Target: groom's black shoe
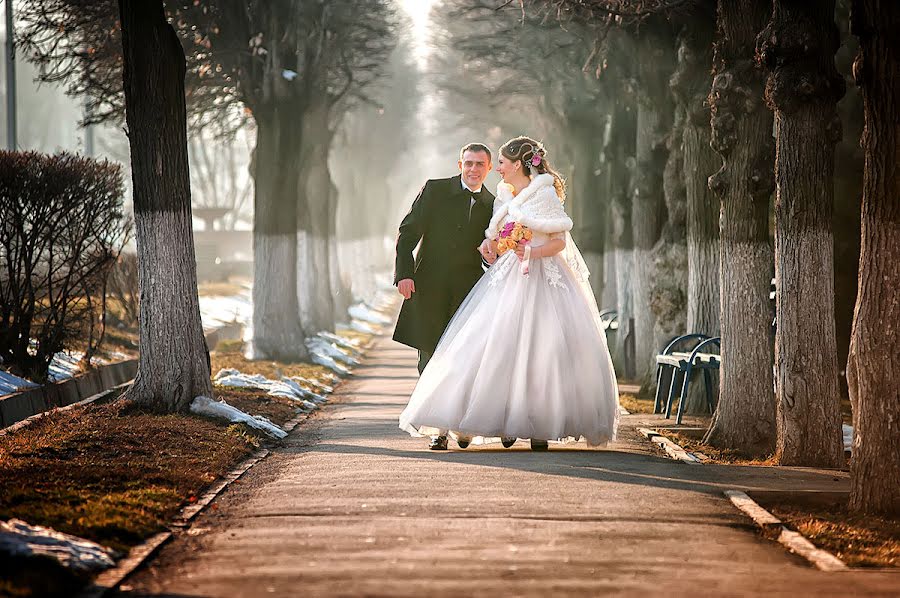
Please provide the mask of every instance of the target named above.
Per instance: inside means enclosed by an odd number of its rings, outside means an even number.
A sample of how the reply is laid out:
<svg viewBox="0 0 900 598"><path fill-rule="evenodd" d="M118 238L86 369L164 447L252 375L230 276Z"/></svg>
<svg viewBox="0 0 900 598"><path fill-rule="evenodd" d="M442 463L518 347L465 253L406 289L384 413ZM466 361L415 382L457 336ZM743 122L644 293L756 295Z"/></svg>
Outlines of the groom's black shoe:
<svg viewBox="0 0 900 598"><path fill-rule="evenodd" d="M548 441L542 440L531 439L531 449L534 451L545 451L549 449Z"/></svg>
<svg viewBox="0 0 900 598"><path fill-rule="evenodd" d="M446 435L442 436L432 436L429 447L430 450L447 450L448 446L448 439Z"/></svg>
<svg viewBox="0 0 900 598"><path fill-rule="evenodd" d="M512 437L502 437L501 440L502 446L505 448L509 448L513 446L517 439L518 438Z"/></svg>

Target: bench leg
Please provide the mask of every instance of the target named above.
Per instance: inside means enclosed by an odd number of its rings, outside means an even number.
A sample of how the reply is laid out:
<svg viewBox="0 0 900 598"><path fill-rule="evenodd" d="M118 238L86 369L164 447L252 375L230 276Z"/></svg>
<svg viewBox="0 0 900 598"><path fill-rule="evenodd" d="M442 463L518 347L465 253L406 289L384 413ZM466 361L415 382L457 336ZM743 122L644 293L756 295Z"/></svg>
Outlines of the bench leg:
<svg viewBox="0 0 900 598"><path fill-rule="evenodd" d="M692 375L692 368L690 364L687 365L684 376L684 380L676 418L676 425L681 425L686 402L688 394L688 390Z"/></svg>
<svg viewBox="0 0 900 598"><path fill-rule="evenodd" d="M654 410L654 415L662 412L663 405L662 404L663 384L665 377L665 370L668 367L660 363L657 368L657 386L655 395Z"/></svg>
<svg viewBox="0 0 900 598"><path fill-rule="evenodd" d="M715 409L714 397L711 379L711 371L708 369L704 369L704 379L706 394L707 405L711 415L714 413Z"/></svg>
<svg viewBox="0 0 900 598"><path fill-rule="evenodd" d="M669 419L671 416L672 405L676 391L679 375L683 373L678 367L672 367L671 382L670 380L669 390L666 403L665 418Z"/></svg>
<svg viewBox="0 0 900 598"><path fill-rule="evenodd" d="M663 413L663 395L666 391L663 389L668 387L670 376L669 371L673 367L661 364L656 367L656 396L653 402L653 413Z"/></svg>

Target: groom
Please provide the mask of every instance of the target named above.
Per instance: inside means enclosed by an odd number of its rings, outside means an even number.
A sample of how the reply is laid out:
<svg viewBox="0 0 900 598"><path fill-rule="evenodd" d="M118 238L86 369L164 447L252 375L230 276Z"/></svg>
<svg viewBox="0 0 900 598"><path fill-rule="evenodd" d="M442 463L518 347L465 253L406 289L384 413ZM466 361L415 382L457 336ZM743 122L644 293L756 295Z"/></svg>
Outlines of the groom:
<svg viewBox="0 0 900 598"><path fill-rule="evenodd" d="M481 256L478 249L491 218L494 196L482 186L492 167L490 150L483 143L469 143L461 149L458 164L460 174L451 178L428 180L400 225L397 242L394 283L405 300L392 339L417 349L419 354L418 369L421 374L432 355L444 330L457 309L483 273ZM430 449L447 450L447 436L432 437ZM412 252L422 241L415 259Z"/></svg>

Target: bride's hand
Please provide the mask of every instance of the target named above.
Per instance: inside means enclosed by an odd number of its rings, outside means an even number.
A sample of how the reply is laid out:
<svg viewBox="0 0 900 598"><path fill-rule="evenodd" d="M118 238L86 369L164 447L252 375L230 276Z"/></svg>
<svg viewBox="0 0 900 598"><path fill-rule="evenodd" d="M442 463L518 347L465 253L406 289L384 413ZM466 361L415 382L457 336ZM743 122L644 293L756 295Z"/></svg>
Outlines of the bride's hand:
<svg viewBox="0 0 900 598"><path fill-rule="evenodd" d="M525 249L528 244L526 240L522 240L517 244L515 252L520 262L525 259Z"/></svg>

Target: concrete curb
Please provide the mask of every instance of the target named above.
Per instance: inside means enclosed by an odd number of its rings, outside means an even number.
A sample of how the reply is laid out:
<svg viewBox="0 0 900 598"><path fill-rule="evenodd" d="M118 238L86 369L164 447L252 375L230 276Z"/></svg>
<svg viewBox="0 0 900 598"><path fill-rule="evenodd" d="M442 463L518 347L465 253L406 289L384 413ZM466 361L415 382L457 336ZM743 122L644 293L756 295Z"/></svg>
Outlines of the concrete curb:
<svg viewBox="0 0 900 598"><path fill-rule="evenodd" d="M788 528L776 517L757 503L744 492L736 490L727 490L723 493L737 508L752 519L760 528L773 531L778 533L777 541L793 553L799 554L817 568L823 571L832 572L849 570L848 566L836 556L825 550L818 548L801 534Z"/></svg>
<svg viewBox="0 0 900 598"><path fill-rule="evenodd" d="M702 460L686 450L666 437L655 431L647 428L638 428L638 432L640 433L653 443L659 445L671 458L688 464L695 465L701 464Z"/></svg>
<svg viewBox="0 0 900 598"><path fill-rule="evenodd" d="M134 378L137 371L137 358L99 366L86 373L57 383L49 383L0 397L0 427L8 427L37 414L43 413L56 408L69 406Z"/></svg>

